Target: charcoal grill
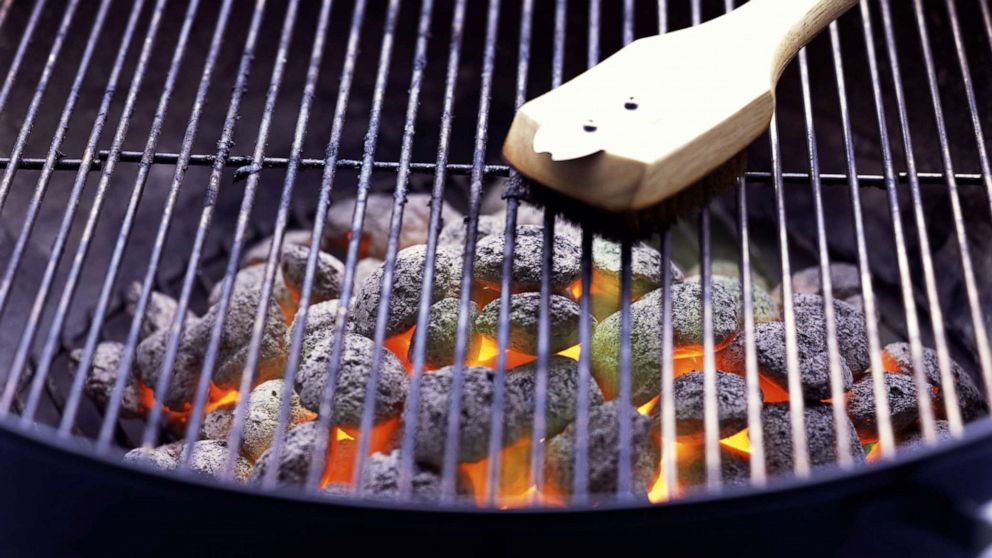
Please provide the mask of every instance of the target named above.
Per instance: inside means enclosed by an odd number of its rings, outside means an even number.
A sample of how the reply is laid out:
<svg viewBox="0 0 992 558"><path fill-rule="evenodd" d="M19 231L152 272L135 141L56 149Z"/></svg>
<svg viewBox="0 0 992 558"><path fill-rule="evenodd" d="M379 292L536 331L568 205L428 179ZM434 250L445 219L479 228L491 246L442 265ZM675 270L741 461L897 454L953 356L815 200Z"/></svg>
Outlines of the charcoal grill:
<svg viewBox="0 0 992 558"><path fill-rule="evenodd" d="M633 496L630 406L620 406L617 492L611 499L593 498L587 485L590 393L582 380L577 394L575 483L564 507L541 499L546 399L555 208L546 208L534 413L529 472L532 495L520 509L499 510L500 459L489 459L478 507L455 494L461 397L450 398L439 503L410 500L417 407L442 215L441 198L464 208L467 224L454 361L466 361L477 227L487 192L502 188L506 219L498 346L507 347L514 237L525 181L498 159L498 145L515 107L636 38L699 23L734 7L734 1L705 1L407 2L206 2L37 0L31 5L0 2L0 32L7 71L0 94L0 125L4 129L0 187L0 477L4 479L0 534L15 552L185 552L195 541L227 552L321 548L341 540L401 551L440 540L479 545L493 553L633 549L782 553L969 552L987 543L979 505L992 498L992 426L986 418L965 425L955 397L950 359L963 364L992 399L992 362L988 334L992 176L985 140L992 33L989 2L864 1L799 56L779 89L780 108L767 137L751 146L749 171L728 194L653 241L666 262L689 256L700 264L703 317L703 369L706 376L705 491L683 492L671 481L666 502L652 505ZM210 289L219 284L219 316L225 316L245 247L267 235L274 239L264 264L262 299L272 298L283 235L291 228L309 229L320 240L330 205L349 192L358 196L344 261L341 301L353 296L369 193L394 193L369 385L375 385L385 349L388 308L407 193L428 191L432 198L423 286L412 343L410 389L396 447L401 448L400 498L372 500L357 487L330 497L319 490L329 436L320 437L303 489L278 488L272 473L251 488L232 481L236 449L231 449L219 481L192 474L188 457L170 474L120 462L124 450L163 442L162 407L154 404L140 422L120 417L125 381L119 380L104 411L83 394L84 379L102 339L122 341L121 370L133 367L142 318L154 289L175 296L180 310L205 308ZM713 329L712 264L718 257L738 262L743 293L751 293L755 275L781 277L790 394L800 390L791 276L798 268L848 260L859 268L867 331L875 392L883 385L882 337L907 339L916 370L922 370L923 346L936 348L951 439L937 441L932 407L920 404L924 450L908 452L897 447L885 398L878 398L878 462L857 466L841 443L835 468L811 469L802 422L803 398L790 396L794 471L784 479L768 476L763 455L752 298L742 296L750 429L750 487L721 487ZM671 277L664 272L660 417L663 476L676 480ZM631 395L631 244L621 245L620 401ZM265 327L266 305L258 305L229 440L241 440ZM184 433L190 450L202 423L224 320L215 320ZM821 273L834 414L845 414L830 273ZM332 403L350 306L341 305L318 421L320 431L331 433ZM580 344L589 347L593 234L582 231ZM289 392L301 360L302 320L289 345L279 425L289 421ZM496 374L489 456L501 451L506 385ZM172 371L184 325L180 317L170 323L163 370ZM318 251L311 249L298 312L308 314ZM124 312L123 291L135 279L142 285L134 319ZM359 432L372 431L376 390L367 390ZM359 436L354 478L366 467L370 436ZM578 356L580 377L590 378L589 350ZM286 434L277 428L271 450L280 453ZM83 347L80 364L70 364L68 352ZM161 395L171 379L167 372L153 388ZM451 393L463 389L457 363ZM506 370L507 354L500 351L495 369ZM921 372L915 378L921 394L929 391Z"/></svg>

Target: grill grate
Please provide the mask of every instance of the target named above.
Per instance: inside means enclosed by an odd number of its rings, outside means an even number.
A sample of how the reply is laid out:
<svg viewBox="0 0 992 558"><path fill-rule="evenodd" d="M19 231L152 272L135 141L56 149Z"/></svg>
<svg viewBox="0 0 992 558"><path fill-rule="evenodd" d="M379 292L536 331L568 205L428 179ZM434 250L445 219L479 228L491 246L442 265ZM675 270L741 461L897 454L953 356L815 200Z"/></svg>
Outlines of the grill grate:
<svg viewBox="0 0 992 558"><path fill-rule="evenodd" d="M370 193L382 189L394 194L378 310L349 496L360 496L375 418L376 400L407 193L420 189L431 193L425 264L410 358L412 369L400 434L399 493L412 496L418 409L443 212L441 200L464 196L467 229L458 294L459 313L441 473L441 503L456 505L460 424L480 217L487 192L505 182L505 229L492 411L482 504L500 507L508 360L513 261L523 179L494 154L511 109L640 36L700 23L735 7L735 1L635 2L604 6L598 0L470 4L465 0L382 4L257 0L251 11L228 0L218 4L135 0L129 8L104 0L92 14L67 0L56 18L43 0L25 8L0 2L0 38L16 44L0 94L0 123L16 133L4 134L0 192L0 333L0 374L0 416L17 428L51 425L51 436L95 438L94 453L106 456L136 444L150 448L161 443L164 408L154 404L140 425L120 417L128 374L119 374L106 409L94 419L84 400L84 382L99 343L114 334L124 339L120 369L131 371L153 290L174 291L179 306L169 329L156 400L169 388L189 308L198 307L212 286L220 285L217 309L186 424L177 475L189 475L244 246L271 234L259 298L271 300L286 232L310 227L312 240L290 340L272 453L285 452L286 432L328 209L348 190L357 194L346 253L341 300L353 298ZM705 486L722 489L713 293L714 262L732 245L741 277L751 485L767 484L755 335L754 276L767 258L781 277L794 475L814 474L807 446L792 280L796 258L819 267L838 467L853 468L830 265L845 258L857 264L865 313L867 335L874 393L885 392L883 338L892 331L909 340L924 440L938 441L923 351L930 342L936 350L943 404L952 436L964 432L951 358L971 364L992 402L992 358L986 326L989 292L977 279L992 268L987 260L992 180L983 126L988 100L977 95L992 77L969 63L992 55L992 20L987 0L967 6L864 1L798 57L779 93L781 106L766 137L752 148L752 167L733 191L692 218L702 293ZM667 499L684 495L678 479L671 265L692 226L681 226L653 241L662 255L660 463ZM544 211L534 415L528 450L528 505L542 505L551 328L553 242L559 222L552 207ZM334 399L352 304L340 304L317 422L319 433L303 490L319 492L334 427ZM252 387L259 371L269 305L257 305L221 480L233 482ZM572 505L589 505L590 350L579 356ZM632 244L621 248L619 400L630 400L632 389ZM620 405L617 499L634 501L632 407ZM590 348L592 335L593 234L582 231L579 344ZM886 397L876 397L879 460L899 455ZM142 284L133 319L125 317L117 297L131 278ZM305 156L320 137L329 126L323 158ZM829 194L848 188L850 209L839 209ZM271 69L264 95L250 91L265 67ZM278 487L275 466L262 478L262 490ZM109 148L101 149L106 124L117 122ZM67 350L82 345L78 366L67 365ZM77 68L68 86L58 78L63 68ZM852 238L846 247L834 238L842 227ZM937 239L933 220L950 216ZM964 39L982 30L989 44ZM101 177L92 193L86 187L93 172ZM236 137L253 152L235 154ZM129 145L147 128L141 150ZM48 116L65 99L57 122ZM85 44L78 56L63 47ZM54 29L50 42L36 30ZM130 74L127 94L116 94Z"/></svg>

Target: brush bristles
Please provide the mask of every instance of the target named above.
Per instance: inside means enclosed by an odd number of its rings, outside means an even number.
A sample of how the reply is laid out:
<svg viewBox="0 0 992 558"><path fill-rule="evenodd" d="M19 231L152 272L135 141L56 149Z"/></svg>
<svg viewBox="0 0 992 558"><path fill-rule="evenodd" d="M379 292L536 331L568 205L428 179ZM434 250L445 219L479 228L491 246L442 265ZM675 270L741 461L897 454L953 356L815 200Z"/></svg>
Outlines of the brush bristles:
<svg viewBox="0 0 992 558"><path fill-rule="evenodd" d="M746 170L746 152L742 151L724 163L702 179L672 196L654 205L642 209L618 212L592 206L530 180L526 180L523 193L525 199L534 204L552 208L568 219L606 238L617 241L646 239L672 225L678 220L699 210L711 200L735 184Z"/></svg>

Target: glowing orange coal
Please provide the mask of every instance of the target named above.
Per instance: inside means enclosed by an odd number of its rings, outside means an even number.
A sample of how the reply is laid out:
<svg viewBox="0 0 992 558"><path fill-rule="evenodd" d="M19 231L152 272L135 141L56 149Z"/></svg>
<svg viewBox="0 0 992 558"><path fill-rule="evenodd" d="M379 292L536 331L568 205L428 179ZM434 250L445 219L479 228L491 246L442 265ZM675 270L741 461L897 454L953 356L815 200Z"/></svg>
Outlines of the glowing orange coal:
<svg viewBox="0 0 992 558"><path fill-rule="evenodd" d="M409 374L412 370L412 364L408 359L409 349L411 345L414 332L416 328L415 326L404 332L391 337L384 341L384 346L394 354L400 361Z"/></svg>
<svg viewBox="0 0 992 558"><path fill-rule="evenodd" d="M209 386L208 398L203 411L204 416L220 408L226 408L235 406L241 397L236 389L221 389L211 382ZM185 424L193 405L188 402L183 405L183 411L176 411L164 405L161 406L167 422L172 426ZM154 397L154 391L139 380L138 384L141 395L142 404L145 409L151 409L157 404Z"/></svg>
<svg viewBox="0 0 992 558"><path fill-rule="evenodd" d="M531 437L524 437L503 448L500 453L500 479L498 491L494 500L497 507L503 509L525 507L537 502L546 505L564 505L564 498L555 487L545 484L540 493L531 482L530 471ZM460 471L471 485L474 498L479 507L487 505L485 497L488 480L489 459L485 458L477 462L459 465Z"/></svg>

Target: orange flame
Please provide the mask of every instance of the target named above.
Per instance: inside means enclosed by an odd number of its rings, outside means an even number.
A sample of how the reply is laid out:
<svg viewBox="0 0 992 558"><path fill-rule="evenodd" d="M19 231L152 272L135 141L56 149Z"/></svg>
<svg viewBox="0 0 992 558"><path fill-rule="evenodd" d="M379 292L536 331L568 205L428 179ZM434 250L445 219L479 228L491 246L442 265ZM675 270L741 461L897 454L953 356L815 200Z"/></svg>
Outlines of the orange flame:
<svg viewBox="0 0 992 558"><path fill-rule="evenodd" d="M335 427L329 441L324 470L321 481L321 487L326 487L329 483L351 485L353 480L355 460L360 436L357 427ZM371 433L367 455L387 450L399 426L400 417L395 417L374 426Z"/></svg>
<svg viewBox="0 0 992 558"><path fill-rule="evenodd" d="M523 437L515 442L503 448L500 453L500 483L495 499L495 505L501 509L528 507L536 502L546 505L562 505L564 500L561 494L556 488L545 483L541 492L531 483L530 471L531 437ZM485 458L479 461L460 465L459 469L471 485L476 504L483 507L487 504L485 496L488 479L489 458Z"/></svg>

